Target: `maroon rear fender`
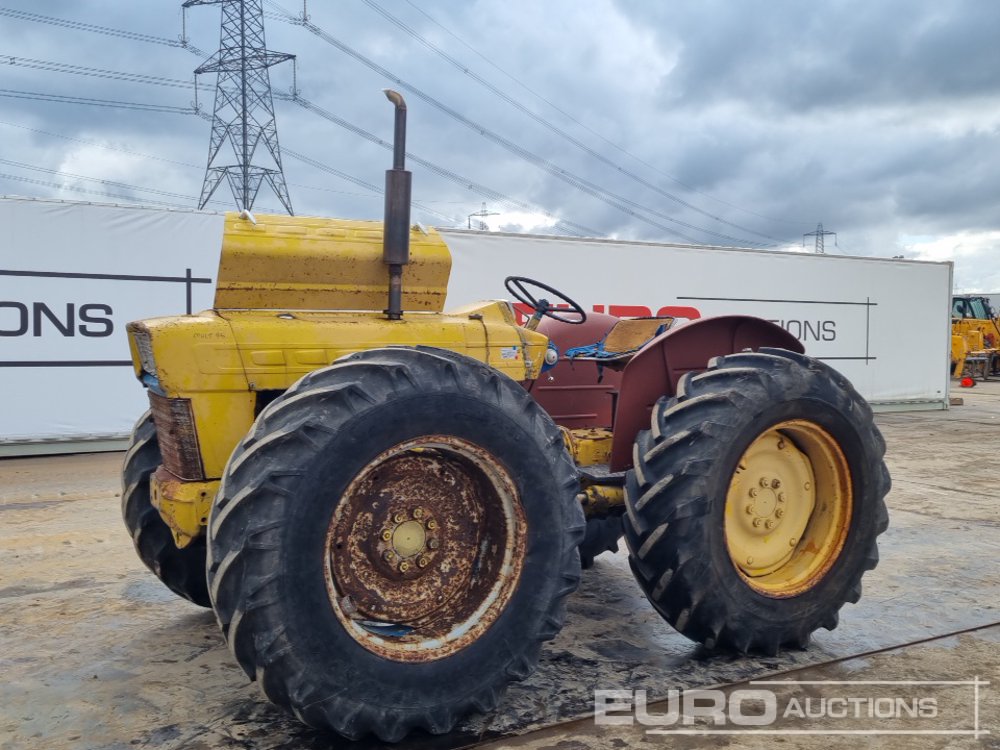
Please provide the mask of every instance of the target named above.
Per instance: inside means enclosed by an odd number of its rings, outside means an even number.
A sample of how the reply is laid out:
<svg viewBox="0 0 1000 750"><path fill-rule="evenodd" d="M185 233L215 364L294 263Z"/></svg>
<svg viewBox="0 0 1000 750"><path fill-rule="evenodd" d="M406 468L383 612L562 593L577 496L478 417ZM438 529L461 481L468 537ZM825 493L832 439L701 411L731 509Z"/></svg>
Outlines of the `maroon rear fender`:
<svg viewBox="0 0 1000 750"><path fill-rule="evenodd" d="M632 445L639 430L648 429L652 406L662 396L673 396L682 374L703 371L712 357L765 347L781 348L804 354L804 348L800 341L779 326L756 317L732 315L700 319L664 333L652 340L631 360L622 373L615 413L610 470L623 471L632 465Z"/></svg>

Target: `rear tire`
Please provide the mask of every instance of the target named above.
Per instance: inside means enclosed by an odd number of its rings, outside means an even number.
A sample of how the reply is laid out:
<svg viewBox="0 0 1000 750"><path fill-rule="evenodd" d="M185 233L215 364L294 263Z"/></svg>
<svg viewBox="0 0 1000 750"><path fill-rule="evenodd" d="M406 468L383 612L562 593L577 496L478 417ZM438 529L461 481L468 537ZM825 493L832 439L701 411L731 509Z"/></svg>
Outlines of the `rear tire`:
<svg viewBox="0 0 1000 750"><path fill-rule="evenodd" d="M842 604L860 600L862 575L878 563L877 537L889 526L884 499L891 483L883 459L885 447L870 408L843 376L821 362L783 349L761 349L760 353L744 353L715 358L704 373L682 377L675 398L661 399L652 410L652 429L638 434L633 469L627 474L625 532L633 573L654 607L677 631L703 644L776 653L785 643L804 647L816 628L835 629Z"/></svg>
<svg viewBox="0 0 1000 750"><path fill-rule="evenodd" d="M536 666L542 641L552 639L562 626L566 597L579 581L578 546L584 531L577 476L557 427L518 383L467 357L426 348L393 348L363 351L306 376L266 408L230 458L209 521L209 585L215 611L232 652L248 676L259 681L267 697L313 727L333 730L354 740L372 732L384 741L398 741L416 727L437 734L449 731L465 713L492 711L507 683L526 678Z"/></svg>
<svg viewBox="0 0 1000 750"><path fill-rule="evenodd" d="M150 478L162 462L155 426L151 414L148 410L135 425L122 470L122 516L139 557L146 566L174 593L202 607L211 607L206 580L206 544L204 536L195 539L187 547L178 548L168 527L150 501Z"/></svg>

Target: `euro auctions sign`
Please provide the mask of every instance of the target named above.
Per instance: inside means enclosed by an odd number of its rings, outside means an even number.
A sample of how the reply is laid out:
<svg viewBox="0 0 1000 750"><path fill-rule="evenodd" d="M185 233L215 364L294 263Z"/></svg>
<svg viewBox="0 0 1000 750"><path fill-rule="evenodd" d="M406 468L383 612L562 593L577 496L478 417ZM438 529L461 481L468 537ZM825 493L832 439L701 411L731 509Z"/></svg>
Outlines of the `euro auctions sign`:
<svg viewBox="0 0 1000 750"><path fill-rule="evenodd" d="M0 443L121 437L148 405L132 370L125 327L130 320L202 309L211 306L223 227L221 215L51 201L0 199L0 220L5 230L0 252L0 386L7 395L0 423Z"/></svg>
<svg viewBox="0 0 1000 750"><path fill-rule="evenodd" d="M980 722L980 702L989 682L975 679L934 681L818 680L762 680L724 689L666 690L666 696L652 702L644 690L594 690L594 722L602 726L643 726L647 735L854 735L969 736L978 738L991 733Z"/></svg>

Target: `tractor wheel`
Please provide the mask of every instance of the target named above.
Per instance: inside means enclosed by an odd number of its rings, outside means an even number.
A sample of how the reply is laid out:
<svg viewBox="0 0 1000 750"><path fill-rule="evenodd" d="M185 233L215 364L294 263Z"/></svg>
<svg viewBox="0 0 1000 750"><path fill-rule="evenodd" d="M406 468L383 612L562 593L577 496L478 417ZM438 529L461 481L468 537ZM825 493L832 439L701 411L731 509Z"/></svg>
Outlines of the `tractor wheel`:
<svg viewBox="0 0 1000 750"><path fill-rule="evenodd" d="M150 412L146 412L138 421L132 433L130 445L125 457L122 474L122 515L140 559L171 591L200 606L211 607L206 582L206 544L203 537L194 540L187 547L179 548L175 545L170 529L150 502L150 478L162 461L155 426Z"/></svg>
<svg viewBox="0 0 1000 750"><path fill-rule="evenodd" d="M587 520L584 538L579 547L582 569L588 569L592 567L596 557L606 552L618 552L618 542L622 535L622 517L618 515L610 515L603 518L592 518Z"/></svg>
<svg viewBox="0 0 1000 750"><path fill-rule="evenodd" d="M249 677L259 680L266 695L311 726L358 738L373 732L383 741L399 741L413 728L444 734L466 713L492 711L507 683L526 678L537 664L541 643L554 637L563 624L566 596L578 586L580 564L577 550L584 526L576 472L557 427L519 384L473 359L432 349L390 348L357 353L308 375L265 408L230 460L209 521L209 585L214 607L232 653Z"/></svg>
<svg viewBox="0 0 1000 750"><path fill-rule="evenodd" d="M785 643L804 647L816 628L835 629L842 604L860 599L862 575L878 564L877 536L889 526L884 498L891 484L883 459L885 445L869 407L843 376L821 362L786 350L764 348L758 353L742 353L715 358L704 373L682 377L675 398L661 399L652 410L651 430L638 434L634 454L634 468L627 474L625 532L633 573L654 607L679 632L710 647L722 646L775 654Z"/></svg>

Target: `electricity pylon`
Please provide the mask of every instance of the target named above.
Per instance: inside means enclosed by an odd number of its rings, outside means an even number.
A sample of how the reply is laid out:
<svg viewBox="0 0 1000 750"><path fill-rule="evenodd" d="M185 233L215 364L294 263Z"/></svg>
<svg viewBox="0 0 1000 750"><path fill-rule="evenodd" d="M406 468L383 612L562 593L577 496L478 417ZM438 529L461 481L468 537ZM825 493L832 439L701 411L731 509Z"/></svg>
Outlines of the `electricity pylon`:
<svg viewBox="0 0 1000 750"><path fill-rule="evenodd" d="M266 50L262 0L185 0L183 9L200 5L222 5L220 49L195 70L195 75L217 72L218 77L207 166L199 206L203 209L224 178L229 183L238 209L251 210L262 183L266 181L289 214L293 212L282 167L268 68L292 59L294 55ZM220 156L220 151L227 141L232 147L236 162L230 163ZM266 153L257 151L262 144ZM261 156L264 163L254 161Z"/></svg>
<svg viewBox="0 0 1000 750"><path fill-rule="evenodd" d="M834 236L836 246L836 232L829 231L825 231L822 223L819 223L816 230L812 232L803 234L803 246L805 246L805 237L815 237L815 253L820 254L825 254L825 245L824 240L825 236Z"/></svg>

